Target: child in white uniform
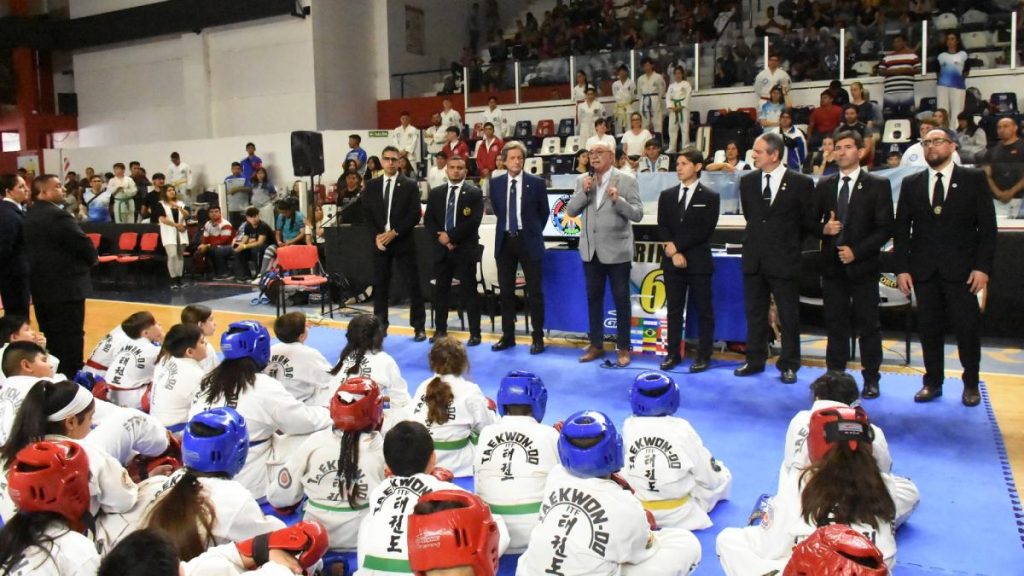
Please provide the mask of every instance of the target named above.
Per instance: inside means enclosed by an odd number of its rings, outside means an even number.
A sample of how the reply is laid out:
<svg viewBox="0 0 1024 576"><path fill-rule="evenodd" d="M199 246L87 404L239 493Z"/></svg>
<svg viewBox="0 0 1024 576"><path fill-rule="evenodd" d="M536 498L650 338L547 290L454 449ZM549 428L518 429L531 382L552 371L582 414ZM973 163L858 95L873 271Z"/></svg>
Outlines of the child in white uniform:
<svg viewBox="0 0 1024 576"><path fill-rule="evenodd" d="M83 367L83 371L105 379L109 367L113 364L115 354L132 338L127 335L126 330L138 334L141 330L140 326L147 322L152 315L148 312L136 312L126 318L103 337L97 344Z"/></svg>
<svg viewBox="0 0 1024 576"><path fill-rule="evenodd" d="M232 323L221 339L221 350L224 356L223 362L203 379L189 413L190 417L210 408L220 406L234 407L246 420L250 441L249 453L245 465L237 478L256 499L264 498L268 481L274 473L272 462L282 463L293 449L304 440L304 436L329 427L332 423L327 408L305 406L288 393L280 382L258 371L266 367L270 354L270 337L266 328L254 321Z"/></svg>
<svg viewBox="0 0 1024 576"><path fill-rule="evenodd" d="M371 314L361 314L353 318L349 323L346 336L347 344L340 354L338 362L330 371L332 378L329 387L334 391L343 382L349 378L357 376L372 379L377 385L384 400L385 410L382 431L386 432L395 423L404 420L411 409L408 387L394 358L382 350L385 331L378 317Z"/></svg>
<svg viewBox="0 0 1024 576"><path fill-rule="evenodd" d="M612 85L612 93L615 100L615 109L614 113L616 129L617 134L621 134L629 130L629 118L635 109L634 103L636 100L636 88L633 80L629 78L629 70L625 65L621 65L617 71L618 78Z"/></svg>
<svg viewBox="0 0 1024 576"><path fill-rule="evenodd" d="M142 399L151 386L156 362L164 335L162 325L148 311L138 324L125 329L125 333L129 339L116 353L105 379L110 389L108 401L120 406L145 410L149 410Z"/></svg>
<svg viewBox="0 0 1024 576"><path fill-rule="evenodd" d="M332 397L330 409L334 428L322 430L308 437L291 456L277 475L277 481L269 483L267 499L270 504L278 508L289 508L299 503L304 493L308 498L303 519L320 522L328 530L331 550L352 551L356 549L359 525L368 508L368 498L384 478L383 435L378 432L383 420L383 399L376 384L368 378L354 377L342 383Z"/></svg>
<svg viewBox="0 0 1024 576"><path fill-rule="evenodd" d="M199 325L182 323L174 326L168 331L157 359L150 398L150 415L156 418L171 432L179 435L186 423L193 399L201 386L201 381L206 372L202 366L210 351L202 330Z"/></svg>
<svg viewBox="0 0 1024 576"><path fill-rule="evenodd" d="M468 357L464 345L452 337L446 336L436 340L428 356L429 364L434 376L420 384L413 398L413 409L410 419L425 424L433 437L439 466L449 469L457 477L472 475L476 438L484 427L497 422L498 418L494 411L488 407L488 400L477 385L463 378L469 367Z"/></svg>
<svg viewBox="0 0 1024 576"><path fill-rule="evenodd" d="M640 105L640 113L643 118L643 127L654 133L662 133L663 105L666 89L666 84L662 75L654 71L654 63L650 57L643 57L642 66L644 73L637 78L636 84Z"/></svg>
<svg viewBox="0 0 1024 576"><path fill-rule="evenodd" d="M330 394L329 387L331 379L331 365L318 350L305 344L309 334L305 314L301 312L290 312L277 318L274 324L274 332L280 342L272 346L270 351L271 355L269 363L263 372L276 379L298 400L309 406L324 406L322 400Z"/></svg>
<svg viewBox="0 0 1024 576"><path fill-rule="evenodd" d="M9 482L12 487L13 504L21 511L9 518L3 530L4 538L0 540L0 572L12 576L95 576L100 560L93 542L82 533L86 531L84 517L89 508L89 463L85 452L77 443L43 441L27 445L10 462Z"/></svg>
<svg viewBox="0 0 1024 576"><path fill-rule="evenodd" d="M541 379L530 372L511 371L501 380L497 397L498 411L502 416L500 421L486 427L481 431L474 465L475 491L487 504L494 515L502 517L509 530L510 537L509 552L521 553L528 543L530 534L538 519L544 488L548 474L558 463L557 443L559 434L554 428L542 424L547 402L547 391Z"/></svg>
<svg viewBox="0 0 1024 576"><path fill-rule="evenodd" d="M108 552L122 539L141 527L158 528L171 535L183 559L187 561L202 553L208 546L241 540L284 527L280 519L265 516L259 506L244 487L233 479L243 467L248 450L248 434L244 420L233 408L216 408L198 414L188 422L182 437L183 468L168 476L154 476L141 483L139 502L125 514L107 514L97 521L97 542L103 551Z"/></svg>
<svg viewBox="0 0 1024 576"><path fill-rule="evenodd" d="M594 411L576 412L566 420L559 438L558 447L561 464L549 474L541 509L540 522L532 532L528 548L519 561L516 574L526 576L551 572L571 576L589 576L599 574L633 574L649 576L690 574L701 560L700 542L687 530L668 528L655 532L641 504L622 479L615 474L623 465L622 440L611 421L602 413Z"/></svg>
<svg viewBox="0 0 1024 576"><path fill-rule="evenodd" d="M690 98L692 87L685 79L683 67L677 66L673 72L673 83L668 86L665 97L669 118L669 128L670 142L667 152L673 154L678 152L689 144Z"/></svg>
<svg viewBox="0 0 1024 576"><path fill-rule="evenodd" d="M22 317L12 315L0 317L0 359L8 345L15 342L28 342L36 344L45 351L47 341L43 334L35 331L27 319ZM46 351L46 360L50 365L55 376L59 365L59 359ZM0 369L0 388L4 385L6 379L2 369ZM57 378L65 378L61 375Z"/></svg>
<svg viewBox="0 0 1024 576"><path fill-rule="evenodd" d="M0 446L6 443L10 434L20 407L29 390L41 379L56 380L52 366L47 361L47 352L40 346L32 342L22 341L11 343L4 348L0 360L0 369L7 377L0 391Z"/></svg>
<svg viewBox="0 0 1024 576"><path fill-rule="evenodd" d="M624 475L646 510L652 512L660 528L673 527L696 530L713 526L708 514L720 500L728 499L732 481L731 471L713 457L689 422L674 415L679 407L679 388L672 378L659 372L643 372L635 378L631 393L632 416L627 418L623 426L624 458L625 464Z"/></svg>
<svg viewBox="0 0 1024 576"><path fill-rule="evenodd" d="M604 118L605 112L602 104L596 98L596 90L593 86L587 87L585 99L577 105L577 113L579 125L579 130L580 141L585 142L595 133L595 121L599 118Z"/></svg>
<svg viewBox="0 0 1024 576"><path fill-rule="evenodd" d="M212 342L217 326L212 309L204 305L191 304L183 307L180 318L182 324L193 324L198 325L203 335L206 349L206 355L199 363L204 372L208 372L217 366L219 359Z"/></svg>

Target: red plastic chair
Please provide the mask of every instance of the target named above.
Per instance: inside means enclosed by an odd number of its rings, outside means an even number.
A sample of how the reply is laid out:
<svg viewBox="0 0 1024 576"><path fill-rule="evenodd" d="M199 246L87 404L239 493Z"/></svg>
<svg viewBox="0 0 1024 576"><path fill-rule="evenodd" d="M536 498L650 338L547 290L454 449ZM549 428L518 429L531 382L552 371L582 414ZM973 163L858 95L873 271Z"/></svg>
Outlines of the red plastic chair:
<svg viewBox="0 0 1024 576"><path fill-rule="evenodd" d="M483 131L484 123L478 122L474 124L471 135L471 139L476 140L483 138Z"/></svg>
<svg viewBox="0 0 1024 576"><path fill-rule="evenodd" d="M757 109L750 107L743 107L736 110L739 112L746 113L752 120L757 121Z"/></svg>
<svg viewBox="0 0 1024 576"><path fill-rule="evenodd" d="M134 263L138 261L139 257L132 254L138 243L138 233L134 232L124 232L119 236L118 245L119 254L116 257L116 262L122 264Z"/></svg>
<svg viewBox="0 0 1024 576"><path fill-rule="evenodd" d="M157 247L160 241L160 233L150 232L148 233L143 233L139 241L140 260L148 260L154 258Z"/></svg>
<svg viewBox="0 0 1024 576"><path fill-rule="evenodd" d="M545 119L538 122L534 136L538 138L542 138L556 135L555 134L555 125L553 120L549 119Z"/></svg>
<svg viewBox="0 0 1024 576"><path fill-rule="evenodd" d="M98 233L87 233L86 236L90 239L93 244L98 253L101 246L102 236ZM98 263L106 263L116 261L118 255L109 254L105 255L101 254L98 257Z"/></svg>
<svg viewBox="0 0 1024 576"><path fill-rule="evenodd" d="M283 272L293 271L291 275L283 276L284 287L291 286L306 288L318 288L321 299L321 314L325 311L327 277L323 276L316 245L293 245L279 247L276 254L277 263ZM279 311L287 312L285 294L286 290L282 289L279 293L278 306ZM301 271L296 275L295 271Z"/></svg>

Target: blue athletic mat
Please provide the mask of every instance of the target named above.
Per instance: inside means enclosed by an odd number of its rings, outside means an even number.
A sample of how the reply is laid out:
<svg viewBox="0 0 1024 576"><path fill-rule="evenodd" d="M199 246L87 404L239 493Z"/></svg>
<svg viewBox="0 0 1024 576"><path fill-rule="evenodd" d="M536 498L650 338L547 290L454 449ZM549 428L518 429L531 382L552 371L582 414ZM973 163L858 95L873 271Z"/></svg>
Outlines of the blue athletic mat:
<svg viewBox="0 0 1024 576"><path fill-rule="evenodd" d="M1020 500L1014 486L1001 437L986 395L980 407L969 409L960 404L961 383L950 378L945 384L945 396L929 404L914 404L912 396L921 384L918 376L883 374L880 399L865 401L865 409L886 434L894 462L894 473L913 478L921 492L921 505L897 535L897 575L956 574L994 576L1024 573ZM698 375L673 374L683 393L679 415L692 423L714 455L728 465L733 474L732 500L718 505L711 515L716 526L696 533L703 546L703 559L696 575L723 574L715 553L714 538L723 527L742 525L759 494L775 491L787 424L794 413L810 405L809 383L824 370L804 367L795 386L782 384L773 365L763 374L741 379L731 375L736 362L714 361L712 370ZM580 365L576 358L582 351L552 346L542 355L530 356L527 337L516 348L498 353L490 352L489 343L470 349L471 379L493 398L500 378L510 369L528 369L543 377L550 393L546 421L551 423L583 408L603 410L619 424L629 415L628 389L639 371L658 367L654 357L637 357L627 369L601 367L600 362ZM396 358L411 392L430 375L427 365L428 342L414 343L407 335L393 334L385 340L385 350ZM309 343L334 362L344 344L344 331L320 327L311 329ZM502 574L513 574L508 560L502 562Z"/></svg>

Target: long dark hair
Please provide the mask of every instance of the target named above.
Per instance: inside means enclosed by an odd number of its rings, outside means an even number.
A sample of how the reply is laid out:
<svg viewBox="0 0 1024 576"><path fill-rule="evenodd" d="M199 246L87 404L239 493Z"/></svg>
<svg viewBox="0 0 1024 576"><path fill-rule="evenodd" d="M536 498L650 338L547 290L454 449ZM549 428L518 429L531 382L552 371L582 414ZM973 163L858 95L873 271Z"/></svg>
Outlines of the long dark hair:
<svg viewBox="0 0 1024 576"><path fill-rule="evenodd" d="M235 359L225 360L203 377L200 383L201 396L205 398L207 402L212 403L219 398L223 398L228 406L235 407L240 394L255 385L257 370L255 361L247 357Z"/></svg>
<svg viewBox="0 0 1024 576"><path fill-rule="evenodd" d="M384 336L383 326L379 318L370 314L360 314L351 320L348 326L346 335L347 343L341 352L337 363L330 371L330 375L337 375L347 359L352 358L353 364L347 371L346 375L358 375L360 366L367 353L378 351L382 348Z"/></svg>
<svg viewBox="0 0 1024 576"><path fill-rule="evenodd" d="M973 115L967 112L961 112L957 117L958 120L966 120L966 128L964 131L969 137L973 137L978 129L978 125L975 123Z"/></svg>
<svg viewBox="0 0 1024 576"><path fill-rule="evenodd" d="M202 335L202 332L198 324L178 324L171 327L165 336L161 349L156 360L156 365L171 357L182 358L188 348L196 348Z"/></svg>
<svg viewBox="0 0 1024 576"><path fill-rule="evenodd" d="M449 384L443 381L441 376L450 374L460 376L467 371L469 366L467 353L461 342L451 337L443 337L437 340L429 353L428 358L430 368L437 376L429 383L424 394L424 401L428 410L426 423L445 424L449 419L448 408L454 400L454 395Z"/></svg>
<svg viewBox="0 0 1024 576"><path fill-rule="evenodd" d="M359 497L357 480L362 473L359 468L359 443L363 431L343 431L337 468L337 475L339 482L339 487L343 494L347 494L347 500L352 510L356 509Z"/></svg>
<svg viewBox="0 0 1024 576"><path fill-rule="evenodd" d="M47 556L52 558L52 550L55 540L70 530L64 517L56 513L50 512L43 512L31 513L19 512L9 520L0 532L0 572L7 574L11 573L24 557L26 550L33 545L46 552ZM60 534L52 535L46 534L46 530L55 523L59 523L64 529Z"/></svg>
<svg viewBox="0 0 1024 576"><path fill-rule="evenodd" d="M807 480L801 495L802 516L807 523L816 526L822 526L834 523L844 524L863 523L878 529L879 519L891 522L895 519L895 504L882 476L872 452L865 443L860 443L858 450L850 450L848 442L838 442L820 461L809 468L801 475L801 482Z"/></svg>
<svg viewBox="0 0 1024 576"><path fill-rule="evenodd" d="M76 396L79 385L69 381L51 382L47 380L39 380L31 387L17 413L7 441L0 449L0 459L7 463L13 462L18 452L33 442L41 440L48 434L64 435L67 431L63 422L48 422L46 417L56 413L70 403ZM74 417L80 424L95 407L94 401Z"/></svg>

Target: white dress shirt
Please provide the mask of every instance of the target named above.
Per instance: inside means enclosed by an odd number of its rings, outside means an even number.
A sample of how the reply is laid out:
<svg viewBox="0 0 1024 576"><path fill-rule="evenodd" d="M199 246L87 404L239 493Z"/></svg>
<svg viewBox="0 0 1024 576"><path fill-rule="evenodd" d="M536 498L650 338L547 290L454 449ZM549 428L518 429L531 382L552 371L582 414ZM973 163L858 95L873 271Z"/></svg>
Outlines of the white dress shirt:
<svg viewBox="0 0 1024 576"><path fill-rule="evenodd" d="M696 189L699 183L699 179L689 184L681 183L677 195L677 204L683 199L684 189L686 190L686 202L683 209L685 211L691 203Z"/></svg>
<svg viewBox="0 0 1024 576"><path fill-rule="evenodd" d="M391 231L390 215L395 193L395 187L397 180L397 174L393 176L383 176L382 194L387 196L385 210L386 217L385 222L385 231ZM386 192L389 188L390 185L390 194L386 194Z"/></svg>
<svg viewBox="0 0 1024 576"><path fill-rule="evenodd" d="M451 182L450 180L445 182L448 187L448 191L445 198L445 220L447 217L447 207L452 195L454 194L456 207L457 208L458 196L461 188L465 181L455 182ZM458 209L454 211L453 225L458 223Z"/></svg>
<svg viewBox="0 0 1024 576"><path fill-rule="evenodd" d="M928 170L928 185L927 194L930 204L936 180L936 174L942 173L942 184L944 189L943 198L943 203L949 197L950 183L952 176L954 163L950 160L942 170L936 171L930 167Z"/></svg>
<svg viewBox="0 0 1024 576"><path fill-rule="evenodd" d="M509 207L509 192L514 181L516 184L516 209L518 226L519 230L523 229L522 209L523 193L523 176L524 172L520 172L517 176L512 176L510 172L508 175L508 187L506 191L506 231L509 231L508 207Z"/></svg>
<svg viewBox="0 0 1024 576"><path fill-rule="evenodd" d="M782 181L787 169L785 163L780 163L780 165L770 172L764 173L762 176L759 190L763 191L765 182L765 176L770 175L770 180L768 180L771 192L771 202L773 203L777 196Z"/></svg>

